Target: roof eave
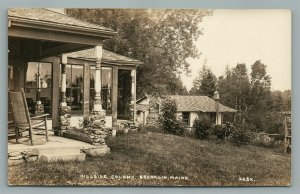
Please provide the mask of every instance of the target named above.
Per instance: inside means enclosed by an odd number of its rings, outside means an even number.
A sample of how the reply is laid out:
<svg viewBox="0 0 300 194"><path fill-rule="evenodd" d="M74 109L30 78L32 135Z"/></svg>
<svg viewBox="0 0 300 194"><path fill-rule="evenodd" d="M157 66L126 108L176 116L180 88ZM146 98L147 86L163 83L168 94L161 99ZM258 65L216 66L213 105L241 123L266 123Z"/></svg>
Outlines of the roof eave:
<svg viewBox="0 0 300 194"><path fill-rule="evenodd" d="M83 34L92 36L96 36L102 38L111 38L118 34L118 33L112 30L104 30L92 28L83 27L75 26L71 26L60 24L56 24L48 22L40 21L33 20L9 16L8 19L10 21L10 25L13 26L17 26L29 28L41 29L53 31L67 32L70 33Z"/></svg>
<svg viewBox="0 0 300 194"><path fill-rule="evenodd" d="M140 65L144 63L140 61L129 61L115 60L110 60L104 59L101 61L109 63L114 63L128 65Z"/></svg>
<svg viewBox="0 0 300 194"><path fill-rule="evenodd" d="M102 59L101 62L105 64L121 65L137 66L142 63L138 62L132 61L134 62L128 61L130 62L126 61L121 61L115 60L117 61L112 60L108 60ZM77 59L85 61L95 62L95 59L91 58L74 57L73 57L72 56L68 57L72 59Z"/></svg>

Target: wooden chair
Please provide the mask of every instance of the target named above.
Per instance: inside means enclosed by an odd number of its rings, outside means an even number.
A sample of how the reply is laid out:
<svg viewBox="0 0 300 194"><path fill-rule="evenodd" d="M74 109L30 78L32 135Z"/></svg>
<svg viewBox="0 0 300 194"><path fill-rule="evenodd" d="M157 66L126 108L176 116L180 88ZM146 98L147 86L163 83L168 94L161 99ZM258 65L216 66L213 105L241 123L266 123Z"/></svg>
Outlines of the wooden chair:
<svg viewBox="0 0 300 194"><path fill-rule="evenodd" d="M31 140L31 145L33 145L33 132L37 131L38 130L45 130L46 140L48 142L47 118L49 114L45 114L39 115L32 117L30 117L30 115L24 91L22 88L18 90L20 91L9 91L9 96L13 115L15 130L16 143L20 143L18 141L21 132L28 131L30 135L26 136Z"/></svg>

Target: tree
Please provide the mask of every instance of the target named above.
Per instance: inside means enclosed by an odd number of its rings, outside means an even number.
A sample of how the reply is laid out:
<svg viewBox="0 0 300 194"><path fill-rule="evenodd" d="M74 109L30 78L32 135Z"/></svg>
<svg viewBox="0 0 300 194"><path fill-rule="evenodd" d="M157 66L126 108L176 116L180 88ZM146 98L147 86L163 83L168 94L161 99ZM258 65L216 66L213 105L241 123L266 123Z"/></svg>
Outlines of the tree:
<svg viewBox="0 0 300 194"><path fill-rule="evenodd" d="M163 130L164 132L176 135L183 135L184 133L184 125L181 119L177 118L177 106L175 101L170 99L165 99L163 102L161 111L162 113L160 118L160 122Z"/></svg>
<svg viewBox="0 0 300 194"><path fill-rule="evenodd" d="M217 78L216 77L212 72L206 65L205 62L201 70L200 69L199 74L193 82L193 86L190 92L190 94L197 95L203 95L211 97L213 96L216 89Z"/></svg>
<svg viewBox="0 0 300 194"><path fill-rule="evenodd" d="M251 100L253 105L254 105L260 100L270 95L271 82L271 78L268 74L267 76L266 68L267 66L260 62L262 61L258 60L251 66L252 71L251 74L251 88L250 97L249 99Z"/></svg>
<svg viewBox="0 0 300 194"><path fill-rule="evenodd" d="M233 107L238 110L240 120L249 127L256 130L262 130L270 132L276 132L281 126L280 112L284 110L283 98L280 92L275 92L271 93L270 86L271 88L271 77L267 73L267 66L260 61L256 61L251 67L250 80L245 64L238 64L232 69L226 67L225 75L220 77L218 81L219 91L221 97L220 100L223 104ZM288 99L284 102L288 103Z"/></svg>
<svg viewBox="0 0 300 194"><path fill-rule="evenodd" d="M112 39L105 41L104 48L113 52L140 60L144 63L137 70L137 95L140 96L146 93L163 93L170 92L168 85L170 79L180 71L183 70L187 73L189 72L189 64L186 59L190 57L199 57L199 54L194 43L202 33L199 24L204 16L212 15L212 11L203 9L161 9L157 10L129 9L68 9L66 13L76 17L91 22L99 24L112 29L118 31L118 35ZM182 87L180 84L175 86Z"/></svg>
<svg viewBox="0 0 300 194"><path fill-rule="evenodd" d="M246 66L245 64L237 64L232 70L227 66L226 68L225 75L220 77L218 81L218 85L219 85L218 89L221 97L220 100L223 103L229 106L234 107L241 112L245 111L245 110L247 106L247 100L246 100L248 96L250 88L250 84Z"/></svg>

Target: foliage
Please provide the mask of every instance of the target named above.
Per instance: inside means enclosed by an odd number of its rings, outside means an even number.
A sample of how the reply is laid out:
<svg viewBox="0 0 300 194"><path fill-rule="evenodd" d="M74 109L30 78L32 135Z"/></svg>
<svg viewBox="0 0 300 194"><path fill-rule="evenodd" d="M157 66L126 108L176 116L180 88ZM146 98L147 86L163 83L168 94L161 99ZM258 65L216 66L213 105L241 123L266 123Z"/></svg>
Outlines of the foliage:
<svg viewBox="0 0 300 194"><path fill-rule="evenodd" d="M211 128L211 124L209 118L205 115L201 115L201 118L200 116L194 120L193 127L195 130L195 136L200 139L206 139L209 134Z"/></svg>
<svg viewBox="0 0 300 194"><path fill-rule="evenodd" d="M114 186L118 185L137 186L163 186L167 185L206 186L247 186L252 185L263 186L286 185L290 184L291 162L291 155L287 154L279 154L273 150L268 148L252 146L246 146L242 148L236 147L229 144L218 144L212 141L201 141L191 138L177 136L160 133L132 133L125 136L118 136L114 138L109 138L106 143L110 147L111 153L99 158L88 158L84 161L71 161L49 162L37 161L24 163L16 166L12 165L8 165L8 181L10 185L54 185L87 186L98 185ZM130 180L124 180L116 178L109 178L113 175L150 175L163 176L167 175L178 176L188 176L190 180L140 179L136 176ZM80 175L93 175L107 175L108 179L98 178L80 178ZM244 177L245 175L255 178L254 182L237 181L237 177Z"/></svg>
<svg viewBox="0 0 300 194"><path fill-rule="evenodd" d="M205 62L201 70L200 69L199 74L193 82L193 86L190 92L190 94L195 95L203 95L211 97L213 97L215 90L216 92L216 87L217 79L215 75L212 72L206 65Z"/></svg>
<svg viewBox="0 0 300 194"><path fill-rule="evenodd" d="M236 124L238 125L234 127L230 135L230 141L236 146L241 146L249 144L251 139L251 133L248 126L245 124Z"/></svg>
<svg viewBox="0 0 300 194"><path fill-rule="evenodd" d="M162 108L161 110L162 114L160 118L161 125L164 132L176 135L183 135L185 130L184 125L180 119L178 119L176 114L177 112L177 106L174 100L167 99L163 101Z"/></svg>
<svg viewBox="0 0 300 194"><path fill-rule="evenodd" d="M199 23L201 22L204 17L212 14L212 10L200 9L154 9L150 10L140 9L68 9L66 14L91 22L99 24L112 29L118 31L118 35L111 39L104 42L104 48L122 55L134 58L143 62L143 65L139 66L137 70L137 95L141 97L144 93L173 94L180 92L186 93L182 83L177 74L182 71L189 73L189 64L186 59L190 57L194 58L199 57L200 53L196 48L195 42L202 33Z"/></svg>
<svg viewBox="0 0 300 194"><path fill-rule="evenodd" d="M241 112L244 112L247 106L247 99L249 94L250 88L249 78L248 76L247 69L245 64L237 64L236 67L231 70L227 67L226 70L225 74L225 78L223 77L220 78L218 83L219 87L219 92L221 97L220 99L221 103L223 103L231 107L234 107Z"/></svg>
<svg viewBox="0 0 300 194"><path fill-rule="evenodd" d="M252 65L250 74L249 75L245 64L237 64L235 68L230 69L227 65L224 75L219 78L218 83L218 88L220 95L220 102L225 105L232 107L238 110L238 115L237 120L243 123L248 123L248 125L252 130L270 132L279 132L282 127L280 115L280 112L290 110L291 98L290 90L283 92L277 91L271 92L271 79L267 72L267 66L258 60Z"/></svg>
<svg viewBox="0 0 300 194"><path fill-rule="evenodd" d="M233 127L231 123L227 122L226 125L213 125L211 130L211 134L215 135L217 139L219 139L223 140L230 135L232 131L232 127Z"/></svg>

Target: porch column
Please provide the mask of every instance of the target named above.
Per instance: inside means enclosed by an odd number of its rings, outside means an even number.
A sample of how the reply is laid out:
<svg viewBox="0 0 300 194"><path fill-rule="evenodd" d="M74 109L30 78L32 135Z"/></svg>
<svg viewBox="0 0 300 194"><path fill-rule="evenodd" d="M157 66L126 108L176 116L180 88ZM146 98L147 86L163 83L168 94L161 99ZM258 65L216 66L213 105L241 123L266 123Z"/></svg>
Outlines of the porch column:
<svg viewBox="0 0 300 194"><path fill-rule="evenodd" d="M36 87L38 88L36 92L37 92L36 95L36 109L35 114L38 115L44 114L44 106L41 102L40 96L41 88L40 90L41 84L40 70L40 66L38 61L37 63L37 67L36 82Z"/></svg>
<svg viewBox="0 0 300 194"><path fill-rule="evenodd" d="M60 103L59 100L60 93L59 86L59 77L61 76L60 73L60 61L61 61L60 57L51 57L49 62L51 62L53 63L52 68L52 97L51 95L52 102L51 106L52 112L52 125L54 129L55 135L58 135L58 130L59 132L60 125L59 120L60 122L59 115L59 108L60 110L59 103Z"/></svg>
<svg viewBox="0 0 300 194"><path fill-rule="evenodd" d="M83 117L85 118L89 116L90 110L90 64L87 62L85 62L84 67L84 71L83 88Z"/></svg>
<svg viewBox="0 0 300 194"><path fill-rule="evenodd" d="M118 127L117 120L117 114L118 108L117 110L118 92L118 66L113 66L113 70L112 75L113 79L112 80L112 105L111 107L112 111L112 136L114 137L116 136L116 132Z"/></svg>
<svg viewBox="0 0 300 194"><path fill-rule="evenodd" d="M136 70L132 70L131 73L132 82L131 87L131 109L130 107L132 119L135 124L136 120Z"/></svg>
<svg viewBox="0 0 300 194"><path fill-rule="evenodd" d="M66 88L66 72L67 56L66 54L62 54L61 57L61 98L59 112L60 117L59 122L59 133L58 133L61 137L63 134L63 133L70 129L71 108L68 105L67 107Z"/></svg>
<svg viewBox="0 0 300 194"><path fill-rule="evenodd" d="M63 106L67 106L66 99L66 70L67 56L63 54L62 53L61 60L61 101L60 105Z"/></svg>
<svg viewBox="0 0 300 194"><path fill-rule="evenodd" d="M95 46L95 60L96 65L95 74L95 90L94 107L94 111L98 111L96 112L102 111L101 96L101 66L102 50L102 46Z"/></svg>
<svg viewBox="0 0 300 194"><path fill-rule="evenodd" d="M98 45L95 48L96 69L95 76L95 94L93 111L92 111L89 119L91 128L89 134L93 145L97 146L98 147L93 150L93 155L102 155L109 152L109 149L105 142L105 139L107 135L107 131L105 127L105 123L106 123L105 117L106 113L105 112L102 108L101 99L101 66L102 50L102 46Z"/></svg>

